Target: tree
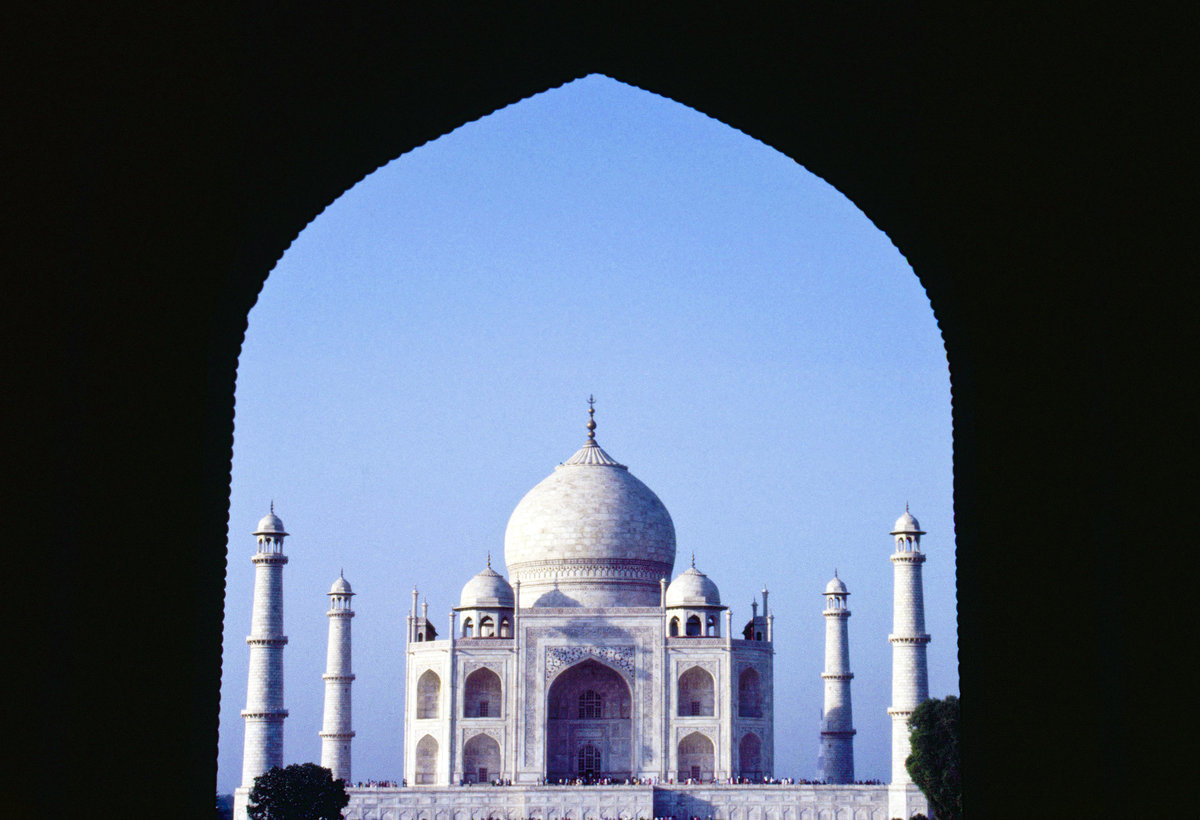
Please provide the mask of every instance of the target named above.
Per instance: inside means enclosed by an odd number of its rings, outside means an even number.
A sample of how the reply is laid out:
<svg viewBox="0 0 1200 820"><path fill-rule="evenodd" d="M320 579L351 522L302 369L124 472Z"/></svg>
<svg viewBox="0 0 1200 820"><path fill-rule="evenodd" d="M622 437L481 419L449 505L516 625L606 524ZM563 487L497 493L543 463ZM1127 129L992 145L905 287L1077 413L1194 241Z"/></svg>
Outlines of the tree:
<svg viewBox="0 0 1200 820"><path fill-rule="evenodd" d="M330 770L311 763L289 765L285 768L274 767L256 778L248 800L247 815L254 820L340 820L342 809L350 802L343 780L334 780Z"/></svg>
<svg viewBox="0 0 1200 820"><path fill-rule="evenodd" d="M959 729L960 702L956 696L949 696L943 700L933 699L921 703L909 717L911 753L906 760L906 768L912 780L921 790L938 820L960 820L962 813L960 770Z"/></svg>

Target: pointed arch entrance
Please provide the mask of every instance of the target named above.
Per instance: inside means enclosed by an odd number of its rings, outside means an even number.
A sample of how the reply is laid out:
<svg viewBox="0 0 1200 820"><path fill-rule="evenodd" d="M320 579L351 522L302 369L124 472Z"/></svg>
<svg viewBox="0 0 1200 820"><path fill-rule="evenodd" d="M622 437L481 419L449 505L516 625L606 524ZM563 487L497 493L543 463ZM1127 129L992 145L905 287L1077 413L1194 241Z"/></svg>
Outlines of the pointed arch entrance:
<svg viewBox="0 0 1200 820"><path fill-rule="evenodd" d="M546 777L551 781L577 779L594 780L604 777L624 779L632 774L632 697L630 685L619 672L597 661L589 659L572 666L559 674L550 686L547 697L546 754Z"/></svg>

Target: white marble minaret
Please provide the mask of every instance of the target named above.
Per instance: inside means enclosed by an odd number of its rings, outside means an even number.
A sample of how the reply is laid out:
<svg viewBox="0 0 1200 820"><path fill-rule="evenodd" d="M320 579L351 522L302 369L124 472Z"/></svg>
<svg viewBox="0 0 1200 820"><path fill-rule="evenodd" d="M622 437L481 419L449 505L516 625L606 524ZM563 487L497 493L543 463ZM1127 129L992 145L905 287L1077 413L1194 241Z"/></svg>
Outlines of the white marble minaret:
<svg viewBox="0 0 1200 820"><path fill-rule="evenodd" d="M921 566L926 560L920 549L920 537L925 533L905 506L907 511L896 521L893 531L895 550L890 559L894 569L894 614L893 631L889 638L893 651L892 705L888 712L892 720L892 769L889 790L889 817L909 818L916 811L928 813L923 796L910 779L905 763L910 751L908 718L917 705L928 698L928 678L925 648L931 638L925 631Z"/></svg>
<svg viewBox="0 0 1200 820"><path fill-rule="evenodd" d="M245 722L245 730L242 787L247 789L253 786L255 777L274 767L283 765L283 725L288 713L284 706L283 679L283 649L288 640L283 634L283 604L282 571L288 560L283 553L283 542L287 535L283 523L274 513L272 503L271 512L260 521L256 531L257 551L252 560L256 568L253 603L251 633L246 639L250 652L246 708L241 712Z"/></svg>
<svg viewBox="0 0 1200 820"><path fill-rule="evenodd" d="M838 578L836 573L826 588L824 616L826 624L825 670L822 676L824 683L824 704L819 759L819 778L830 784L852 784L854 777L853 739L856 732L853 727L851 697L851 681L854 676L850 670L848 639L848 619L851 614L847 606L848 591L844 583Z"/></svg>
<svg viewBox="0 0 1200 820"><path fill-rule="evenodd" d="M333 778L351 782L351 742L354 735L351 726L351 685L355 677L351 670L351 620L355 614L351 608L351 599L354 594L344 576L339 576L328 594L330 599L327 669L323 677L325 684L324 718L320 735L322 741L321 766L331 770Z"/></svg>

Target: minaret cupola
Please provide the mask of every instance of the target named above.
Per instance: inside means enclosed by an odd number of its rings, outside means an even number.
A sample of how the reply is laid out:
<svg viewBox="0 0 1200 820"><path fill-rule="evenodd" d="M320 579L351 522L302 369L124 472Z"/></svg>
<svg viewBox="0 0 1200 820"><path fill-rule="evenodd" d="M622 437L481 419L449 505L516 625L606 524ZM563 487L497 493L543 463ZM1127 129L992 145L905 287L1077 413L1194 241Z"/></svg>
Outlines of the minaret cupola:
<svg viewBox="0 0 1200 820"><path fill-rule="evenodd" d="M920 525L916 518L911 514L907 502L905 511L896 521L891 533L895 539L896 552L920 552L920 537L927 533L920 529Z"/></svg>
<svg viewBox="0 0 1200 820"><path fill-rule="evenodd" d="M260 520L254 534L257 540L259 554L281 554L283 549L284 538L290 534L285 531L283 522L274 512L273 501L271 501L269 513Z"/></svg>

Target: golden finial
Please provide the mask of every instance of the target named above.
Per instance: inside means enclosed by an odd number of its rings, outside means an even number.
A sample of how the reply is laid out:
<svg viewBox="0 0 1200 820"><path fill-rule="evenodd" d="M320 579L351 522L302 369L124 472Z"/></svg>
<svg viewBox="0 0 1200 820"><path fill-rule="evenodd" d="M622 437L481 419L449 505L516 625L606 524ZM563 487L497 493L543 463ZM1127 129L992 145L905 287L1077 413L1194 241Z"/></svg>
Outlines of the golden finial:
<svg viewBox="0 0 1200 820"><path fill-rule="evenodd" d="M589 420L586 426L588 430L588 442L594 444L595 442L595 432L596 424L594 421L594 397L589 395L588 404L589 402Z"/></svg>
<svg viewBox="0 0 1200 820"><path fill-rule="evenodd" d="M491 570L491 562L490 549L487 554L487 568Z"/></svg>

